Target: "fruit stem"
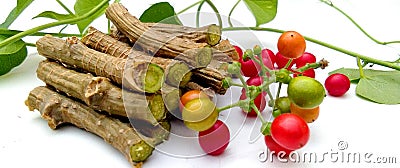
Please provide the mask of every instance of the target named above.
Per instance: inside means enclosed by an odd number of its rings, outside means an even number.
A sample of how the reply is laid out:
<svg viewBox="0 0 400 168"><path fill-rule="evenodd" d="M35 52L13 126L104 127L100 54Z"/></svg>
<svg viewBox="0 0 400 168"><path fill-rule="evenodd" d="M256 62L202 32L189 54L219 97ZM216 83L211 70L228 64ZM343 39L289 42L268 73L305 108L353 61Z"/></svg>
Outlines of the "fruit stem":
<svg viewBox="0 0 400 168"><path fill-rule="evenodd" d="M311 38L312 37L303 36L306 40L325 47L338 51L353 57L358 57L362 60L367 61L367 62L383 66L393 69L400 70L400 65L390 62L377 59L356 53L345 49L340 47L335 46L331 44ZM266 31L278 33L282 33L286 31L283 30L271 28L257 27L225 27L227 28L222 28L222 31L241 31L245 30L262 31Z"/></svg>
<svg viewBox="0 0 400 168"><path fill-rule="evenodd" d="M365 78L365 73L364 75L363 67L361 63L361 61L359 57L357 57L357 63L359 70L360 74L360 78Z"/></svg>
<svg viewBox="0 0 400 168"><path fill-rule="evenodd" d="M245 87L246 92L249 90L246 82L243 76L239 74L240 75L237 75L243 86L244 89Z"/></svg>
<svg viewBox="0 0 400 168"><path fill-rule="evenodd" d="M272 70L271 70L264 64L262 54L260 54L259 57L259 61L261 69L261 75L259 76L262 76L265 82L266 81L268 80L267 78L267 76L268 78L267 73L270 75L272 74Z"/></svg>
<svg viewBox="0 0 400 168"><path fill-rule="evenodd" d="M63 3L59 0L56 0L57 3L67 12L69 13L67 14L74 15L74 13Z"/></svg>
<svg viewBox="0 0 400 168"><path fill-rule="evenodd" d="M231 108L240 106L241 104L249 102L248 101L248 99L244 99L246 100L240 100L234 103L221 107L220 107L216 109L218 112L222 112L223 111Z"/></svg>
<svg viewBox="0 0 400 168"><path fill-rule="evenodd" d="M283 69L287 69L293 61L293 58L289 59L287 63L285 65Z"/></svg>
<svg viewBox="0 0 400 168"><path fill-rule="evenodd" d="M275 100L276 99L280 98L279 97L282 86L282 82L279 82L278 89L276 96Z"/></svg>
<svg viewBox="0 0 400 168"><path fill-rule="evenodd" d="M266 88L268 88L264 90L267 92L267 93L270 99L270 100L274 102L274 98L269 88L269 84Z"/></svg>
<svg viewBox="0 0 400 168"><path fill-rule="evenodd" d="M260 120L262 124L267 124L263 117L258 109L255 105L254 102L252 105L251 103L251 108L256 112L257 116Z"/></svg>
<svg viewBox="0 0 400 168"><path fill-rule="evenodd" d="M308 63L305 65L299 68L292 70L294 71L302 73L307 70L309 69L313 69L322 68L322 69L326 67L328 65L324 63L328 62L324 60L321 60L321 61L313 63Z"/></svg>

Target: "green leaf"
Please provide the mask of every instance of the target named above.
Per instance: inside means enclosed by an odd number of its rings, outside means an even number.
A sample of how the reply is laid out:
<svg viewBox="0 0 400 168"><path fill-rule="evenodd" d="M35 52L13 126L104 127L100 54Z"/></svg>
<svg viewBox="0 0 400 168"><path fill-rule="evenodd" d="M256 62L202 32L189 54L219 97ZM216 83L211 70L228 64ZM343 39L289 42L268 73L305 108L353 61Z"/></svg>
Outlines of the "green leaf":
<svg viewBox="0 0 400 168"><path fill-rule="evenodd" d="M56 20L64 20L69 19L75 17L74 15L68 14L61 14L51 11L45 11L43 12L32 18L32 19L41 18L48 18Z"/></svg>
<svg viewBox="0 0 400 168"><path fill-rule="evenodd" d="M245 3L247 7L251 12L255 18L256 20L256 27L258 27L260 25L267 23L271 21L275 18L277 12L277 8L278 0L244 0Z"/></svg>
<svg viewBox="0 0 400 168"><path fill-rule="evenodd" d="M76 16L80 16L85 14L87 13L94 8L100 3L103 1L101 0L77 0L74 6L75 14ZM103 15L107 7L108 7L108 2L107 4L103 6L103 7L90 17L87 18L78 22L77 23L78 28L81 34L82 34L89 25L96 19L102 15Z"/></svg>
<svg viewBox="0 0 400 168"><path fill-rule="evenodd" d="M0 26L0 28L8 28L16 19L24 10L27 7L34 1L32 0L17 0L17 6L11 11L6 19ZM2 3L7 3L5 2L4 2Z"/></svg>
<svg viewBox="0 0 400 168"><path fill-rule="evenodd" d="M174 24L180 25L182 24L175 12L173 7L167 2L161 2L153 5L144 11L142 15L140 16L139 20L143 22L152 22L156 23L161 22L159 23Z"/></svg>
<svg viewBox="0 0 400 168"><path fill-rule="evenodd" d="M1 48L0 49L0 76L5 74L12 70L15 67L21 64L25 59L27 55L27 48L24 41L20 40L14 43L10 44L9 44ZM7 36L0 35L0 41L6 40Z"/></svg>
<svg viewBox="0 0 400 168"><path fill-rule="evenodd" d="M356 90L356 94L371 101L378 103L385 104L400 104L400 71L388 73L379 73L373 76L368 76L365 78L361 78L357 86Z"/></svg>

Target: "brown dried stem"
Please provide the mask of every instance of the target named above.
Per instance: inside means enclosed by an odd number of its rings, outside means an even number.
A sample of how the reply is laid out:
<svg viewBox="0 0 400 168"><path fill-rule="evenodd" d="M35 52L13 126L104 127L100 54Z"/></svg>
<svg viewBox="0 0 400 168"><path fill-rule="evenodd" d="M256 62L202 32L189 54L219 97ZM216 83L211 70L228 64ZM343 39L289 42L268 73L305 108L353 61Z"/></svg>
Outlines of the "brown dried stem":
<svg viewBox="0 0 400 168"><path fill-rule="evenodd" d="M191 81L196 83L202 86L209 87L211 87L216 93L221 94L225 94L228 88L224 85L224 81L226 77L222 71L214 69L215 68L202 68L198 69L192 70L193 76Z"/></svg>
<svg viewBox="0 0 400 168"><path fill-rule="evenodd" d="M157 31L166 33L171 34L180 38L187 39L197 43L207 43L213 46L219 43L221 39L221 31L220 27L213 24L198 28L196 28L185 26L173 24L155 23L144 23L145 25L154 30Z"/></svg>
<svg viewBox="0 0 400 168"><path fill-rule="evenodd" d="M166 84L165 84L162 86L161 93L166 107L169 112L175 115L175 114L180 113L179 108L177 107L179 107L181 92L180 88Z"/></svg>
<svg viewBox="0 0 400 168"><path fill-rule="evenodd" d="M186 85L185 90L185 91L194 90L199 90L203 92L208 96L211 98L214 98L215 96L215 91L210 87L204 87L199 84L195 82L190 82Z"/></svg>
<svg viewBox="0 0 400 168"><path fill-rule="evenodd" d="M166 82L171 85L176 86L182 85L183 87L190 80L191 74L189 67L184 63L177 60L151 56L141 51L134 50L126 43L119 41L104 33L98 30L93 27L89 27L88 32L81 40L84 44L91 48L104 53L109 54L116 57L126 59L128 58L134 60L140 59L141 60L147 60L154 64L159 65L164 71Z"/></svg>
<svg viewBox="0 0 400 168"><path fill-rule="evenodd" d="M153 143L150 138L144 139L135 132L134 129L127 124L122 122L117 119L111 118L96 112L87 106L75 101L45 87L37 87L31 91L25 103L32 112L35 108L40 112L43 119L47 120L50 128L55 129L60 125L64 123L70 123L89 132L96 134L121 152L129 161L133 165L137 162L145 161L151 154L153 150Z"/></svg>
<svg viewBox="0 0 400 168"><path fill-rule="evenodd" d="M229 40L225 39L226 40L221 40L220 43L214 46L213 45L214 53L213 51L214 58L212 59L215 59L219 61L226 62L238 61L239 60L239 56L232 44L231 44Z"/></svg>
<svg viewBox="0 0 400 168"><path fill-rule="evenodd" d="M113 38L119 41L126 43L130 46L132 46L133 45L128 37L125 35L114 26L112 26L110 32L109 36L110 35Z"/></svg>
<svg viewBox="0 0 400 168"><path fill-rule="evenodd" d="M69 65L95 74L98 76L106 77L110 79L114 82L127 88L134 91L141 92L154 93L160 89L163 82L164 73L161 67L155 64L149 63L149 60L141 60L139 59L129 62L125 59L117 58L104 53L99 52L89 48L83 44L76 37L68 38L66 43L63 39L46 36L39 39L36 43L38 53L48 58L56 60Z"/></svg>
<svg viewBox="0 0 400 168"><path fill-rule="evenodd" d="M107 8L106 13L107 18L110 19L117 28L120 31L124 34L133 42L141 47L145 51L156 55L157 56L164 57L181 60L196 68L202 67L206 67L210 62L212 58L212 51L207 43L196 43L192 41L162 32L151 29L147 26L141 22L135 17L131 15L125 7L119 3L113 3Z"/></svg>

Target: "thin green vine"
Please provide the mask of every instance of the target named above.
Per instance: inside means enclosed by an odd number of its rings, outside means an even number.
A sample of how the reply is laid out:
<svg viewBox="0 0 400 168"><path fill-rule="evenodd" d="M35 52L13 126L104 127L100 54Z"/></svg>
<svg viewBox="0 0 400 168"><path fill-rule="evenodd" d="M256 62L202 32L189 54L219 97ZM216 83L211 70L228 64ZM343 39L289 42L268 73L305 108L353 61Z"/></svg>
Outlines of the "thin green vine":
<svg viewBox="0 0 400 168"><path fill-rule="evenodd" d="M67 12L69 13L67 14L74 15L74 13L63 3L59 0L56 0L59 5Z"/></svg>
<svg viewBox="0 0 400 168"><path fill-rule="evenodd" d="M205 2L205 0L201 0L197 9L196 16L196 27L199 27L200 25L200 13L201 9Z"/></svg>
<svg viewBox="0 0 400 168"><path fill-rule="evenodd" d="M228 22L230 27L233 27L233 25L231 21L231 16L234 10L238 5L241 1L242 0L238 0L234 5L230 11L228 15Z"/></svg>
<svg viewBox="0 0 400 168"><path fill-rule="evenodd" d="M395 63L381 60L370 57L351 51L345 49L319 40L306 36L303 36L306 40L325 47L338 51L356 58L357 57L358 57L362 60L367 61L367 62L379 65L398 70L400 70L400 65L399 65ZM225 27L227 28L222 28L222 31L241 31L245 30L262 31L267 31L269 32L282 33L286 31L282 30L273 28L255 27Z"/></svg>
<svg viewBox="0 0 400 168"><path fill-rule="evenodd" d="M202 7L204 3L207 3L212 9L216 15L218 21L219 27L220 27L224 26L221 24L223 24L222 19L218 10L216 6L209 0L202 0L199 5L197 10L196 17L196 27L199 27L200 25L200 12Z"/></svg>
<svg viewBox="0 0 400 168"><path fill-rule="evenodd" d="M212 2L211 0L205 0L212 9L216 15L218 20L219 26L222 27L223 25L222 19L219 12L217 8Z"/></svg>
<svg viewBox="0 0 400 168"><path fill-rule="evenodd" d="M201 1L196 1L198 2L194 3L187 7L178 12L177 11L177 15L181 14L185 12L195 6L201 3L202 1L203 3L203 0L199 0Z"/></svg>
<svg viewBox="0 0 400 168"><path fill-rule="evenodd" d="M42 32L36 32L29 35L30 36L43 36L47 35L58 36L69 37L76 36L80 36L80 34L74 34L62 33L58 33ZM17 34L22 33L22 31L16 30L12 30L0 28L0 34L3 35L7 35L12 36Z"/></svg>
<svg viewBox="0 0 400 168"><path fill-rule="evenodd" d="M24 37L28 36L35 33L48 28L66 24L71 24L76 23L76 22L87 18L91 16L99 10L100 10L102 6L109 2L109 0L104 0L100 3L94 8L87 13L81 16L79 16L72 18L64 20L57 21L42 25L35 27L25 31L19 33L14 35L9 38L5 39L4 41L0 42L0 48L17 41Z"/></svg>

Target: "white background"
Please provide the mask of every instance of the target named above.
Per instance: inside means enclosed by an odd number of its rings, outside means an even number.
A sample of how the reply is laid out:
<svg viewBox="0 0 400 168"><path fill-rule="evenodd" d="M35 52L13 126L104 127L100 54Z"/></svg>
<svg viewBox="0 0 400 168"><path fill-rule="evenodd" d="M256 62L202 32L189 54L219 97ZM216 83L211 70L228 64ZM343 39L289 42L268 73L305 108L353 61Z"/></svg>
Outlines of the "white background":
<svg viewBox="0 0 400 168"><path fill-rule="evenodd" d="M30 112L24 104L29 91L43 83L36 78L35 72L38 62L44 58L35 54L35 48L29 48L30 55L24 63L8 74L0 77L0 100L1 104L0 121L0 167L40 167L45 168L56 167L60 168L75 167L113 167L126 168L130 167L128 161L117 151L98 137L74 127L65 127L55 131L48 128L47 123L41 119L38 112ZM309 125L311 130L310 142L298 152L314 152L322 156L324 152L366 153L373 153L372 159L378 156L384 156L397 157L397 163L400 162L400 149L398 132L400 113L400 105L382 105L366 101L354 95L356 85L352 85L349 92L343 97L337 98L327 96L321 107L320 116L317 121ZM376 44L365 36L342 15L330 7L316 0L280 0L278 7L278 13L274 21L262 26L290 30L295 30L305 35L363 54L381 59L394 60L399 57L400 45L383 46ZM242 128L239 133L234 136L227 150L223 155L215 157L181 158L172 157L155 151L143 167L291 167L399 167L395 164L354 164L332 163L328 155L323 163L298 163L260 162L257 157L258 153L266 149L262 138L250 145L249 140L254 119L246 119L243 126L238 122L244 118L239 109L234 109L221 113L221 119L231 118L226 121L230 128ZM400 15L400 1L394 0L369 1L357 0L338 1L333 2L349 14L368 32L376 38L382 41L400 40L400 25L398 19ZM326 70L317 70L317 79L323 83L329 71L342 67L356 67L356 62L354 58L309 42L307 42L307 51L316 55L318 60L324 58L332 62ZM12 29L25 30L52 21L47 19L39 19L31 20L32 17L45 10L63 11L55 1L39 0L33 2L11 27ZM242 2L233 14L233 18L245 26L255 26L254 20ZM158 1L135 1L121 0L133 15L138 16L147 8ZM262 45L276 52L276 44L279 34L267 32L255 32ZM233 39L236 44L248 48L258 43L256 39L251 38L241 33L224 33L228 38ZM239 95L239 88L233 88L225 96L218 96L218 105L226 104L231 98L235 100ZM235 2L231 0L225 1L214 1L221 14L227 15ZM8 0L1 3L0 18L5 18L17 2ZM170 1L177 11L182 9L194 2L184 1ZM91 25L105 31L107 25L104 16ZM339 152L337 144L341 141L348 142L348 149ZM189 148L183 144L172 143L174 150L183 150ZM71 25L65 32L69 33L77 33L77 29ZM202 21L215 22L215 17L202 17ZM37 37L23 39L34 44ZM61 27L45 30L51 32L57 32ZM65 3L72 8L73 0ZM208 6L204 5L204 11L211 11ZM184 19L184 21L193 23L194 16L192 20ZM196 11L192 9L188 13Z"/></svg>

